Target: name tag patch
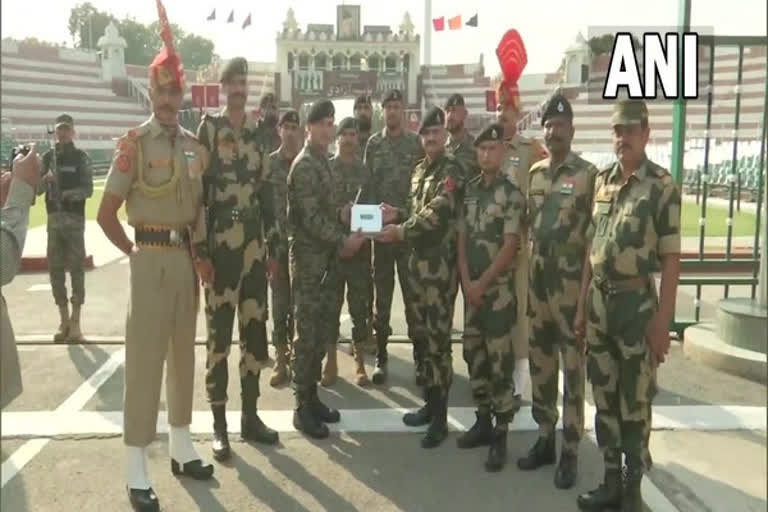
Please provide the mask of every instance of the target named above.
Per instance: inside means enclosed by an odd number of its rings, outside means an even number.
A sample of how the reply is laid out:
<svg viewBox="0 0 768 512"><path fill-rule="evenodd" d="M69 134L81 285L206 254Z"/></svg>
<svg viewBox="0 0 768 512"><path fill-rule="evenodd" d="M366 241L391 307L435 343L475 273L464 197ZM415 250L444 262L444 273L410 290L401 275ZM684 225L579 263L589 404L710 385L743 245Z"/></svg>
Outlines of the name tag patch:
<svg viewBox="0 0 768 512"><path fill-rule="evenodd" d="M572 195L574 191L574 183L572 182L565 182L561 185L560 190L560 194L563 195Z"/></svg>

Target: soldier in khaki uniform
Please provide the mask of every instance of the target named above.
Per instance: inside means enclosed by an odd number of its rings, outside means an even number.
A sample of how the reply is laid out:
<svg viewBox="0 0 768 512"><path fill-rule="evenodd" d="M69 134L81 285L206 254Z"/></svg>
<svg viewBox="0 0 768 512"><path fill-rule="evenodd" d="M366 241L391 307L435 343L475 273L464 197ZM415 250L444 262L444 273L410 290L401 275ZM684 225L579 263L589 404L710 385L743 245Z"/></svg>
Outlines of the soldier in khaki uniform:
<svg viewBox="0 0 768 512"><path fill-rule="evenodd" d="M167 363L167 404L170 427L170 452L172 473L206 480L213 475L213 466L202 462L191 441L189 426L191 422L194 375L194 347L199 288L190 250L190 239L195 240L205 233L201 207L202 191L201 174L208 156L194 136L178 124L177 117L184 93L184 71L179 57L174 51L169 27L162 4L158 3L166 47L156 57L150 67L150 95L154 112L149 120L120 138L106 184L98 215L98 222L111 242L130 258L130 298L126 327L125 354L124 439L127 449L127 489L133 509L143 512L159 511L159 502L149 483L146 465L146 448L155 438L164 363ZM116 215L125 200L127 220L135 229L135 243L128 238Z"/></svg>
<svg viewBox="0 0 768 512"><path fill-rule="evenodd" d="M647 105L641 100L623 100L616 104L612 118L614 150L619 161L599 173L596 179L592 220L587 234L591 239L590 256L584 267L582 290L575 321L577 334L583 335L586 322L587 370L592 386L596 410L595 425L597 440L603 454L605 473L603 483L596 489L578 497L578 505L582 510L597 511L619 508L624 512L639 512L644 510L640 487L643 475L652 465L649 447L652 401L656 394L656 367L664 360L670 346L669 331L673 318L680 267L680 195L669 172L648 159L644 151L650 136ZM660 289L657 294L654 273L661 271ZM622 476L622 453L626 468Z"/></svg>
<svg viewBox="0 0 768 512"><path fill-rule="evenodd" d="M488 471L500 471L506 463L508 426L520 406L520 397L515 395L514 384L509 370L514 364L512 335L517 313L514 278L514 260L519 251L517 245L525 220L525 200L520 191L501 170L505 152L502 127L495 122L481 132L475 142L481 174L467 182L458 230L458 262L464 298L463 354L468 366L473 397L478 408L476 423L456 441L459 448L473 448L485 445L491 445L485 466ZM492 422L492 414L496 420L495 428Z"/></svg>
<svg viewBox="0 0 768 512"><path fill-rule="evenodd" d="M573 327L586 251L586 233L591 217L592 196L597 169L571 151L573 132L573 114L569 101L563 96L555 93L549 101L542 118L545 141L552 156L534 164L529 172L528 209L531 244L529 291L530 330L529 335L533 406L533 416L539 427L539 438L526 456L518 460L518 468L525 470L533 470L556 461L555 430L558 420L557 400L560 360L562 355L565 376L563 406L563 441L560 462L555 475L555 486L563 489L572 487L576 480L578 444L583 434L585 377L583 340L574 336Z"/></svg>
<svg viewBox="0 0 768 512"><path fill-rule="evenodd" d="M513 181L526 197L528 190L528 172L532 165L546 156L546 152L539 142L521 135L517 130L517 124L521 115L520 97L517 82L527 62L523 42L516 30L510 30L504 36L497 51L504 76L497 89L497 120L504 128L505 143L508 149L506 162L503 167L503 171L510 174ZM521 249L517 259L516 281L518 305L518 320L513 337L515 357L514 379L516 392L522 395L525 391L529 380L527 299L528 289L528 238L525 229L521 235L520 245ZM515 46L519 47L518 51L501 51Z"/></svg>

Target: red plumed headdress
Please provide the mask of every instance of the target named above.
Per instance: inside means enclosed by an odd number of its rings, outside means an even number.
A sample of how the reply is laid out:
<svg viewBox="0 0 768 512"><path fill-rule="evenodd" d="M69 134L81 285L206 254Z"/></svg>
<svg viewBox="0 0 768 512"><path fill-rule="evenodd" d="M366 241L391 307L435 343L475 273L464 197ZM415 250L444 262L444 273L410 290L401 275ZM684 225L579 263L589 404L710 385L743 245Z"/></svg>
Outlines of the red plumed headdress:
<svg viewBox="0 0 768 512"><path fill-rule="evenodd" d="M150 80L153 85L158 86L166 86L173 83L183 90L185 76L183 66L181 60L174 47L170 24L168 20L167 14L161 0L156 0L158 12L160 29L160 35L164 43L164 47L156 56L150 66Z"/></svg>
<svg viewBox="0 0 768 512"><path fill-rule="evenodd" d="M520 104L518 82L521 75L527 63L527 55L524 43L518 31L514 29L510 29L505 33L497 47L496 52L502 72L503 77L496 91L497 99L498 104L505 106L510 105L519 110Z"/></svg>

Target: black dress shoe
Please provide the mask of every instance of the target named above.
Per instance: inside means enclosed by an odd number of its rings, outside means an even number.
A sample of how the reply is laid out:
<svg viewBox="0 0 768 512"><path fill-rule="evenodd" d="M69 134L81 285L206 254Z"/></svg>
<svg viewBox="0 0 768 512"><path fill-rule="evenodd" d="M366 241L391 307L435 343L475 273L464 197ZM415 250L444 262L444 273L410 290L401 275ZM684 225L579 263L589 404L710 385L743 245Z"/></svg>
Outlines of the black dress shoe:
<svg viewBox="0 0 768 512"><path fill-rule="evenodd" d="M273 430L266 426L257 414L242 416L241 421L241 436L243 440L256 442L269 445L276 445L279 441L279 435L277 431Z"/></svg>
<svg viewBox="0 0 768 512"><path fill-rule="evenodd" d="M214 459L218 461L224 461L229 459L231 455L230 443L229 443L227 431L214 431L214 434L212 444L212 450Z"/></svg>
<svg viewBox="0 0 768 512"><path fill-rule="evenodd" d="M181 475L190 477L196 480L206 480L211 478L215 469L212 464L203 464L201 460L197 459L184 464L180 464L172 458L171 460L171 469L173 474L181 477Z"/></svg>
<svg viewBox="0 0 768 512"><path fill-rule="evenodd" d="M293 425L298 431L302 432L315 439L323 439L329 437L329 430L326 424L320 421L313 413L309 405L305 404L294 410L293 419Z"/></svg>
<svg viewBox="0 0 768 512"><path fill-rule="evenodd" d="M461 449L469 449L487 445L491 445L494 439L494 428L492 422L490 413L482 413L478 411L476 414L476 421L471 428L457 439L457 447Z"/></svg>
<svg viewBox="0 0 768 512"><path fill-rule="evenodd" d="M158 499L151 487L148 489L136 489L126 488L129 496L129 500L134 511L139 512L159 512L160 508Z"/></svg>
<svg viewBox="0 0 768 512"><path fill-rule="evenodd" d="M544 437L538 437L535 443L524 457L518 459L517 464L518 468L525 471L535 470L545 465L554 464L556 460L555 439L554 434Z"/></svg>

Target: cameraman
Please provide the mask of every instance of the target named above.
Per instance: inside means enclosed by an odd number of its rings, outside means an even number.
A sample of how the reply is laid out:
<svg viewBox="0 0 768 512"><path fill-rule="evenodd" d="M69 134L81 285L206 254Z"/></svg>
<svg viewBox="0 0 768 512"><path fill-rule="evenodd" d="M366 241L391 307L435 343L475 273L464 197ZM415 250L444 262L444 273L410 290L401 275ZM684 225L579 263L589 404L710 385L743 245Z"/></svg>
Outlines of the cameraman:
<svg viewBox="0 0 768 512"><path fill-rule="evenodd" d="M33 144L26 156L18 155L12 163L12 171L6 203L0 216L0 285L4 286L13 280L19 268L26 235L30 207L34 198L36 187L40 181L41 164ZM4 297L0 293L0 407L3 407L21 393L22 385L14 334L10 322ZM3 186L9 182L2 179Z"/></svg>
<svg viewBox="0 0 768 512"><path fill-rule="evenodd" d="M55 133L57 141L54 149L47 151L42 158L44 174L39 194L46 192L45 200L47 215L47 255L51 285L54 299L60 314L60 324L54 336L54 342L83 342L80 326L80 311L85 298L84 273L85 246L84 241L85 219L85 202L93 193L93 184L89 158L84 151L75 147L73 140L75 134L73 118L67 114L61 114L56 119ZM67 299L66 268L70 271L72 291L72 313L70 318Z"/></svg>

